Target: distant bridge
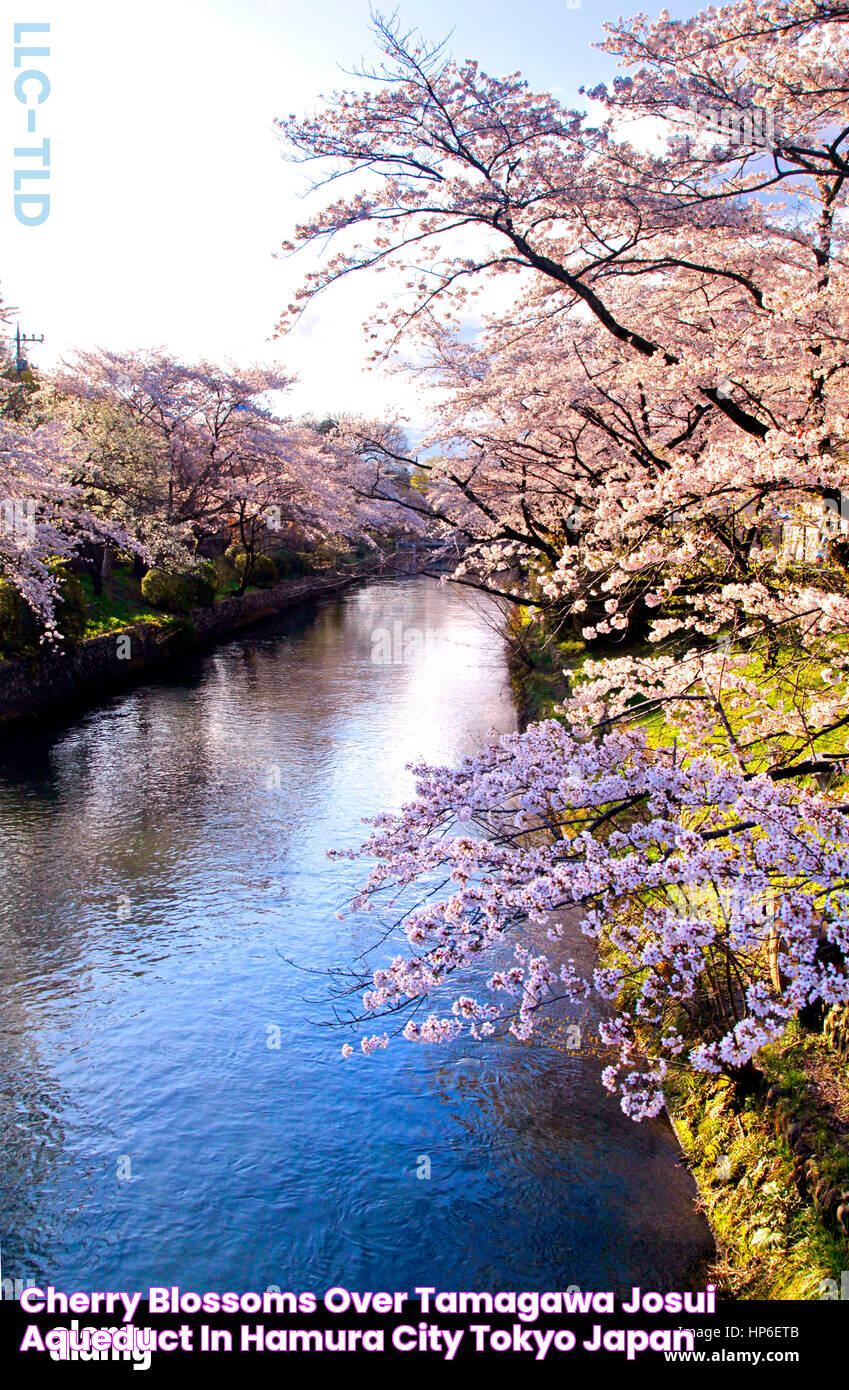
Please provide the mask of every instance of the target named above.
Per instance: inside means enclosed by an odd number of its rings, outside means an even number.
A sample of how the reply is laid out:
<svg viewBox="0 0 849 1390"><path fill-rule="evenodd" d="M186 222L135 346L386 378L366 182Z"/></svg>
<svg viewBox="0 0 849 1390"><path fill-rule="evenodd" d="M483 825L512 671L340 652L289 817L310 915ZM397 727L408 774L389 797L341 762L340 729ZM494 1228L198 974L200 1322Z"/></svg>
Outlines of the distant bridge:
<svg viewBox="0 0 849 1390"><path fill-rule="evenodd" d="M395 578L399 576L429 573L447 573L454 569L462 556L465 548L453 542L416 541L400 545L393 552L383 552L349 563L341 563L335 567L333 573L348 575L352 578Z"/></svg>

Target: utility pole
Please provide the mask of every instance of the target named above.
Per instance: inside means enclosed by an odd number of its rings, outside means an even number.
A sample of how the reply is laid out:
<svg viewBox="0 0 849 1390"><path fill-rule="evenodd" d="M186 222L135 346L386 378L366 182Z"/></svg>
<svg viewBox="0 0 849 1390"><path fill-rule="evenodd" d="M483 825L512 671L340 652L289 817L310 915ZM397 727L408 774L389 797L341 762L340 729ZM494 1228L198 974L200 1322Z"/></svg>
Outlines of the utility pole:
<svg viewBox="0 0 849 1390"><path fill-rule="evenodd" d="M24 348L29 344L44 342L44 334L39 336L22 334L19 324L16 329L16 370L19 374L28 369L28 362L23 353Z"/></svg>

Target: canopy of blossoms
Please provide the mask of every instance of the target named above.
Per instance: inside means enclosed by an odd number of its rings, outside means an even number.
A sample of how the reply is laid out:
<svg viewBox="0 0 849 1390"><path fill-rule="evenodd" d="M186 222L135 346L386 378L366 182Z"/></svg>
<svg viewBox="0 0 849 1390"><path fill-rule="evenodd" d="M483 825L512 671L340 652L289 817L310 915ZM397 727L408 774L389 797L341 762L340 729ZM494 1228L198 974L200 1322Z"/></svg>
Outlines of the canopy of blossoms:
<svg viewBox="0 0 849 1390"><path fill-rule="evenodd" d="M381 818L361 853L378 861L353 907L389 913L402 951L372 972L356 1023L395 1017L407 1038L425 1042L508 1029L525 1038L548 1003L589 987L563 955L562 909L574 908L599 955L591 985L613 1006L606 1037L618 1056L603 1078L635 1118L656 1113L670 1064L741 1075L802 1009L847 999L845 742L849 638L847 425L846 208L849 12L816 0L744 1L685 20L640 18L610 26L604 48L620 57L627 74L590 94L604 110L599 124L513 77L495 79L384 20L377 25L384 57L369 88L342 95L317 115L278 123L295 160L320 162L326 180L354 185L299 226L290 247L330 241L338 248L307 279L288 316L347 274L387 269L404 288L371 327L381 354L414 337L422 376L441 388L439 416L420 466L433 515L472 542L456 578L502 594L608 655L582 663L558 718L501 740L457 769L417 768L417 799L399 815ZM463 321L473 297L508 277L514 292L473 343ZM540 926L560 940L550 953L536 948ZM361 1039L367 1053L389 1040L377 1032Z"/></svg>

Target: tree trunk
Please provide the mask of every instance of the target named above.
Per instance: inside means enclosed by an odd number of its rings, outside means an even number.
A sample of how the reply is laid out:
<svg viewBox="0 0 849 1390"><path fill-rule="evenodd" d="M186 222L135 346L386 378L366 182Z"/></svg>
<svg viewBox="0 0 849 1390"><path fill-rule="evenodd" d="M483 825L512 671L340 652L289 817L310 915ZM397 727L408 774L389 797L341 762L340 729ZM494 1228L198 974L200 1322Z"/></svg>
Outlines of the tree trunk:
<svg viewBox="0 0 849 1390"><path fill-rule="evenodd" d="M741 1109L747 1097L758 1094L764 1090L766 1082L765 1074L750 1060L741 1067L728 1069L727 1074L734 1085L734 1109Z"/></svg>
<svg viewBox="0 0 849 1390"><path fill-rule="evenodd" d="M768 955L770 975L772 985L777 994L781 995L783 991L783 984L780 966L780 956L779 952L780 942L779 935L775 927L771 925L768 936Z"/></svg>

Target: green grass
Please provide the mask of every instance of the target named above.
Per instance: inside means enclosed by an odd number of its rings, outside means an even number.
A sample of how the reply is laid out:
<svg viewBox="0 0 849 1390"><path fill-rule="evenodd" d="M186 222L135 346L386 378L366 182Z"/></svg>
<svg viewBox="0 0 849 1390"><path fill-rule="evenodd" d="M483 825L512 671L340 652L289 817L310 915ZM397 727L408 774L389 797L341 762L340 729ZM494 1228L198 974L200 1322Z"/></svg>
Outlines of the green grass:
<svg viewBox="0 0 849 1390"><path fill-rule="evenodd" d="M130 567L121 565L115 569L111 581L107 582L101 595L95 595L91 577L81 576L85 592L88 611L88 619L84 636L84 640L124 629L137 623L150 623L161 627L174 626L179 620L178 616L153 607L144 600L141 591L141 581L134 576ZM215 599L215 603L239 595L239 579L229 566L219 576L219 586ZM257 587L249 584L245 592L252 592Z"/></svg>
<svg viewBox="0 0 849 1390"><path fill-rule="evenodd" d="M794 731L761 739L757 732L764 710L747 697L739 698L733 692L737 674L757 686L757 698L770 712L783 711L791 718L795 691L803 701L812 696L833 694L833 688L822 676L829 663L809 656L791 685L787 676L791 660L799 658L799 650L788 643L777 647L769 665L761 653L754 654L738 672L729 673L727 691L723 691L723 706L735 730L749 770L756 771L773 763L780 751L802 761L813 755L797 722ZM613 648L588 649L580 639L555 640L539 626L521 619L516 631L533 663L532 669L516 657L513 662L513 686L526 722L559 717L558 706L586 678L585 667L588 660L600 662L623 655L635 658L658 656L659 647L647 642L632 645L620 652ZM638 697L632 703L635 717L644 729L650 749L671 748L679 738L674 719L674 706L639 713ZM849 728L839 728L816 739L816 757L847 752ZM728 756L726 734L718 716L710 739L719 756ZM849 639L835 640L836 647L849 648ZM800 778L800 785L812 785L812 777Z"/></svg>
<svg viewBox="0 0 849 1390"><path fill-rule="evenodd" d="M164 626L172 625L174 616L150 607L142 598L140 580L134 577L130 568L119 567L115 569L112 579L105 585L103 594L95 595L91 577L85 574L80 578L86 595L87 617L84 640L121 630L140 622Z"/></svg>
<svg viewBox="0 0 849 1390"><path fill-rule="evenodd" d="M537 721L557 717L557 706L562 703L567 689L563 672L567 669L577 674L590 654L580 639L558 640L548 637L536 627L523 627L517 634L533 664L531 668L516 655L512 663L512 681L514 692L528 721Z"/></svg>
<svg viewBox="0 0 849 1390"><path fill-rule="evenodd" d="M813 1300L821 1298L823 1281L831 1279L838 1283L847 1260L845 1244L827 1229L813 1204L800 1196L794 1180L794 1157L784 1139L776 1134L772 1104L759 1097L748 1098L741 1108L735 1107L729 1081L679 1072L666 1088L667 1107L700 1193L700 1201L716 1237L719 1255L712 1277L723 1291L740 1299ZM785 1087L788 1083L798 1039L788 1039L763 1060L781 1074ZM795 1086L800 1106L808 1098L801 1076ZM823 1144L834 1147L834 1139L822 1126Z"/></svg>

